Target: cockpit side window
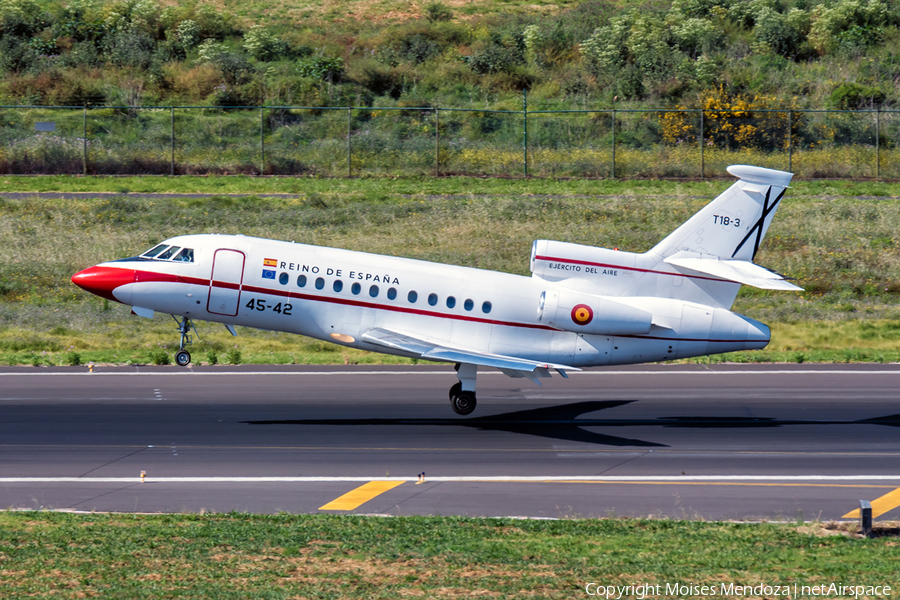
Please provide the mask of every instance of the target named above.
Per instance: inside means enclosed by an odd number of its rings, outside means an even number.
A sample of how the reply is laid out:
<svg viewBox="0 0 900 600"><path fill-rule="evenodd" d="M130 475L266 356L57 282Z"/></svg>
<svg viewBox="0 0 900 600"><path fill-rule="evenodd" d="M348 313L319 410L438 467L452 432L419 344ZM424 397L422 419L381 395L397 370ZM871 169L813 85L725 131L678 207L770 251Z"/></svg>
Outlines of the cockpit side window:
<svg viewBox="0 0 900 600"><path fill-rule="evenodd" d="M165 248L169 248L167 244L160 244L149 250L140 256L147 258L151 258L162 252Z"/></svg>
<svg viewBox="0 0 900 600"><path fill-rule="evenodd" d="M178 252L181 248L177 246L173 246L159 255L155 258L162 260L168 260Z"/></svg>
<svg viewBox="0 0 900 600"><path fill-rule="evenodd" d="M172 260L176 261L187 262L193 262L194 254L193 249L187 248L183 248Z"/></svg>

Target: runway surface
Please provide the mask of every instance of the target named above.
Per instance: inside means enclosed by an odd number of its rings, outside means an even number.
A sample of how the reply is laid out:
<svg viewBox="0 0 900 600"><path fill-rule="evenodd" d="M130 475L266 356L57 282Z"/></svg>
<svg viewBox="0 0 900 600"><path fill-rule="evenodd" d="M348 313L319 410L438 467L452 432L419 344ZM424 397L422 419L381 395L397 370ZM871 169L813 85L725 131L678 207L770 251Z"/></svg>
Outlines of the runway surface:
<svg viewBox="0 0 900 600"><path fill-rule="evenodd" d="M108 511L167 512L183 511L332 512L548 517L657 516L716 519L841 519L865 500L875 500L877 520L900 518L900 407L900 367L893 365L666 365L598 370L544 381L543 387L490 372L479 373L478 410L466 418L451 412L446 392L456 380L452 368L437 366L289 366L97 368L91 375L86 368L0 368L0 506Z"/></svg>

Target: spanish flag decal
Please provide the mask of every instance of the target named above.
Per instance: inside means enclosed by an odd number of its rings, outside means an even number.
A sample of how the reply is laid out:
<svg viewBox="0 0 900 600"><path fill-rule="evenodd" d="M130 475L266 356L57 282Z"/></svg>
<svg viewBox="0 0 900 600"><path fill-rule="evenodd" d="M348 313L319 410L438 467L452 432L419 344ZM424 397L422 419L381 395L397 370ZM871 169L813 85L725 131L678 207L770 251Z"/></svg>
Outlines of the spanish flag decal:
<svg viewBox="0 0 900 600"><path fill-rule="evenodd" d="M264 266L269 267L277 267L277 260L275 259L266 258L265 260L264 258Z"/></svg>
<svg viewBox="0 0 900 600"><path fill-rule="evenodd" d="M579 325L587 325L593 320L593 311L588 305L582 304L578 304L572 309L571 316L573 322Z"/></svg>

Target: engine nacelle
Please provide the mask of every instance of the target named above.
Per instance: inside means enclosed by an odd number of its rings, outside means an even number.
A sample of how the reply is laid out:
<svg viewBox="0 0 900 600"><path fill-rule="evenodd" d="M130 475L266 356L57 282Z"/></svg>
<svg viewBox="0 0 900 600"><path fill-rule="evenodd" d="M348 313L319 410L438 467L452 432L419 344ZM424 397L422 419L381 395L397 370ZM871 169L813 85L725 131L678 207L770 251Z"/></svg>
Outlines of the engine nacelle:
<svg viewBox="0 0 900 600"><path fill-rule="evenodd" d="M652 313L605 297L563 290L546 290L541 295L537 316L539 321L562 330L585 334L614 335L645 334L650 331L652 320Z"/></svg>

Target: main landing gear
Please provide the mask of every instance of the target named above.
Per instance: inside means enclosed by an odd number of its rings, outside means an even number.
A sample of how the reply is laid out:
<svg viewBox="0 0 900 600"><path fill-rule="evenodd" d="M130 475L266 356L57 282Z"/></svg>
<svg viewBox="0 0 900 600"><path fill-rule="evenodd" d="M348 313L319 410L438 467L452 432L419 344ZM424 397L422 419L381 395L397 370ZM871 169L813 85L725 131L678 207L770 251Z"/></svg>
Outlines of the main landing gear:
<svg viewBox="0 0 900 600"><path fill-rule="evenodd" d="M473 412L477 404L475 389L477 370L477 365L456 363L455 367L459 381L450 388L449 395L450 403L454 412L461 415L467 415Z"/></svg>
<svg viewBox="0 0 900 600"><path fill-rule="evenodd" d="M187 366L191 361L191 354L186 350L184 346L192 344L192 336L189 330L193 329L199 340L199 335L192 321L186 316L180 321L173 314L173 318L178 324L178 328L181 335L180 349L175 355L175 362L180 366Z"/></svg>

